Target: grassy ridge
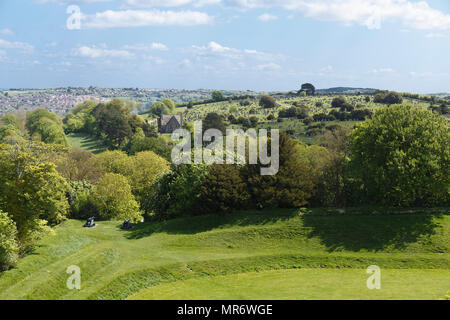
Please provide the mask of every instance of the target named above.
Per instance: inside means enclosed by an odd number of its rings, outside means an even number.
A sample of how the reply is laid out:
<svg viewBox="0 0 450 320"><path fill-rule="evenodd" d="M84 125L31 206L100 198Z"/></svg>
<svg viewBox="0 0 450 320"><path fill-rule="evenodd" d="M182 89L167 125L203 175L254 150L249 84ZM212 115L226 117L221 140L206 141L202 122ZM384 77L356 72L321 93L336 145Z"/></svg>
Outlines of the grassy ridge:
<svg viewBox="0 0 450 320"><path fill-rule="evenodd" d="M306 214L298 210L282 210L242 212L227 216L207 216L180 219L159 223L144 223L129 231L121 231L119 222L99 222L99 226L93 229L83 229L81 221L67 221L56 228L56 236L50 236L41 241L34 253L22 259L16 268L0 275L0 299L124 299L148 287L178 280L197 279L213 276L222 276L260 271L293 269L298 268L315 268L323 270L348 268L363 269L372 264L377 264L383 269L450 269L450 215L442 211L438 213L381 215L365 214L338 214L318 209ZM66 287L66 268L71 265L78 265L82 271L82 289L70 291Z"/></svg>

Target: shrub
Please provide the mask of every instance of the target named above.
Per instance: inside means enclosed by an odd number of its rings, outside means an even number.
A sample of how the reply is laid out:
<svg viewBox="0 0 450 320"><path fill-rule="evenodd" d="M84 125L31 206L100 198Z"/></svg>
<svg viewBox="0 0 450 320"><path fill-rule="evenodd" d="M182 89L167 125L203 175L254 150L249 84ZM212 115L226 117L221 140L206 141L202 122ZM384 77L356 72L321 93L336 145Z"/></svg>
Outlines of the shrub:
<svg viewBox="0 0 450 320"><path fill-rule="evenodd" d="M18 258L19 247L16 240L17 232L16 226L13 220L9 218L7 214L1 211L0 212L0 271L6 270L11 267L14 266Z"/></svg>
<svg viewBox="0 0 450 320"><path fill-rule="evenodd" d="M275 108L277 105L275 98L269 95L264 95L260 98L259 103L259 105L264 108Z"/></svg>

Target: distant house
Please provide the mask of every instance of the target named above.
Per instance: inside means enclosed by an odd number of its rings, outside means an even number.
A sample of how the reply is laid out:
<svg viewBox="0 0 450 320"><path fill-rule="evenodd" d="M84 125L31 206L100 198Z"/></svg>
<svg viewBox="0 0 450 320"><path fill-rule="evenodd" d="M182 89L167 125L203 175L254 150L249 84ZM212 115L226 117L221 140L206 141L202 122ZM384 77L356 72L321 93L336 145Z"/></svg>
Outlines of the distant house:
<svg viewBox="0 0 450 320"><path fill-rule="evenodd" d="M158 132L161 133L172 133L177 129L181 128L183 124L183 119L182 115L162 115L158 120Z"/></svg>

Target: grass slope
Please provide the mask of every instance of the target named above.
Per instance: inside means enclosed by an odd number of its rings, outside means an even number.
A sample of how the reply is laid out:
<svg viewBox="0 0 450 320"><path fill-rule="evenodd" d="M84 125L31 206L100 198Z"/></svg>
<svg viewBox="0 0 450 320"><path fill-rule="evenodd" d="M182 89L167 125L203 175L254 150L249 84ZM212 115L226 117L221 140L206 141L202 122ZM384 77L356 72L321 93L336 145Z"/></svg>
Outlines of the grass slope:
<svg viewBox="0 0 450 320"><path fill-rule="evenodd" d="M129 298L133 300L173 300L177 299L186 300L192 299L201 300L215 299L226 300L263 300L267 299L276 300L280 299L285 300L324 299L328 300L345 298L354 300L361 299L367 300L376 299L404 300L409 299L441 299L449 286L449 282L442 279L450 279L450 270L392 269L382 270L381 280L382 284L380 290L368 290L366 283L368 276L365 269L291 269L248 273L186 280L160 285L143 290Z"/></svg>
<svg viewBox="0 0 450 320"><path fill-rule="evenodd" d="M69 141L70 145L76 148L96 154L106 151L107 149L103 144L102 142L93 138L86 134L80 133L74 133L67 135L67 140Z"/></svg>
<svg viewBox="0 0 450 320"><path fill-rule="evenodd" d="M270 211L242 212L227 216L208 216L178 219L161 223L144 223L129 231L120 231L118 222L99 222L99 226L93 229L83 229L81 221L70 220L57 227L55 236L50 236L42 240L34 253L22 259L16 268L0 274L0 299L125 299L131 297L170 298L163 287L145 290L151 287L180 280L193 281L172 283L175 292L186 282L194 292L212 278L219 283L223 277L230 277L231 283L244 288L253 282L263 288L270 286L270 277L278 277L280 283L290 284L289 277L296 277L287 272L285 278L281 275L287 270L303 268L305 272L315 272L318 284L331 292L321 298L353 298L358 291L340 290L340 285L332 285L333 271L348 270L341 279L347 279L353 288L366 267L375 263L395 278L395 272L400 272L409 279L422 279L417 286L421 286L424 279L441 279L441 281L430 280L428 297L443 296L450 288L450 214L442 212L438 213L386 215L375 214L339 214L318 210L305 214L298 210L274 210ZM72 265L80 266L82 274L82 290L68 290L66 286L66 268ZM282 285L274 298L319 297L320 290L309 294L301 288L289 295L290 289ZM404 296L414 298L414 294L408 295L409 287L400 282L397 286L384 294L380 293L373 298L395 298L400 289ZM217 297L239 298L239 296L227 293L231 290L225 286L217 292L212 292L210 298ZM264 292L248 292L241 293L244 297L253 298L263 296ZM239 274L246 278L242 283L235 277ZM262 278L255 277L254 272L260 272ZM421 289L417 289L417 295L421 295ZM275 269L281 272L272 274ZM193 296L200 298L210 296Z"/></svg>

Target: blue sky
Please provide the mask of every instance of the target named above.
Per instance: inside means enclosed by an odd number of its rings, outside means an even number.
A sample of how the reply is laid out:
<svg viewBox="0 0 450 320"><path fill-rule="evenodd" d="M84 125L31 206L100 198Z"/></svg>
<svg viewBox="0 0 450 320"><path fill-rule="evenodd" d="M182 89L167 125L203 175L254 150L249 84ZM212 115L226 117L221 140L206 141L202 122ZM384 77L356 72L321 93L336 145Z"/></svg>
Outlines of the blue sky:
<svg viewBox="0 0 450 320"><path fill-rule="evenodd" d="M0 88L36 88L68 86L134 87L153 88L283 90L297 89L303 82L312 82L319 88L338 86L370 87L423 93L450 92L450 1L442 0L182 0L0 0ZM80 10L67 12L70 5L76 5Z"/></svg>

